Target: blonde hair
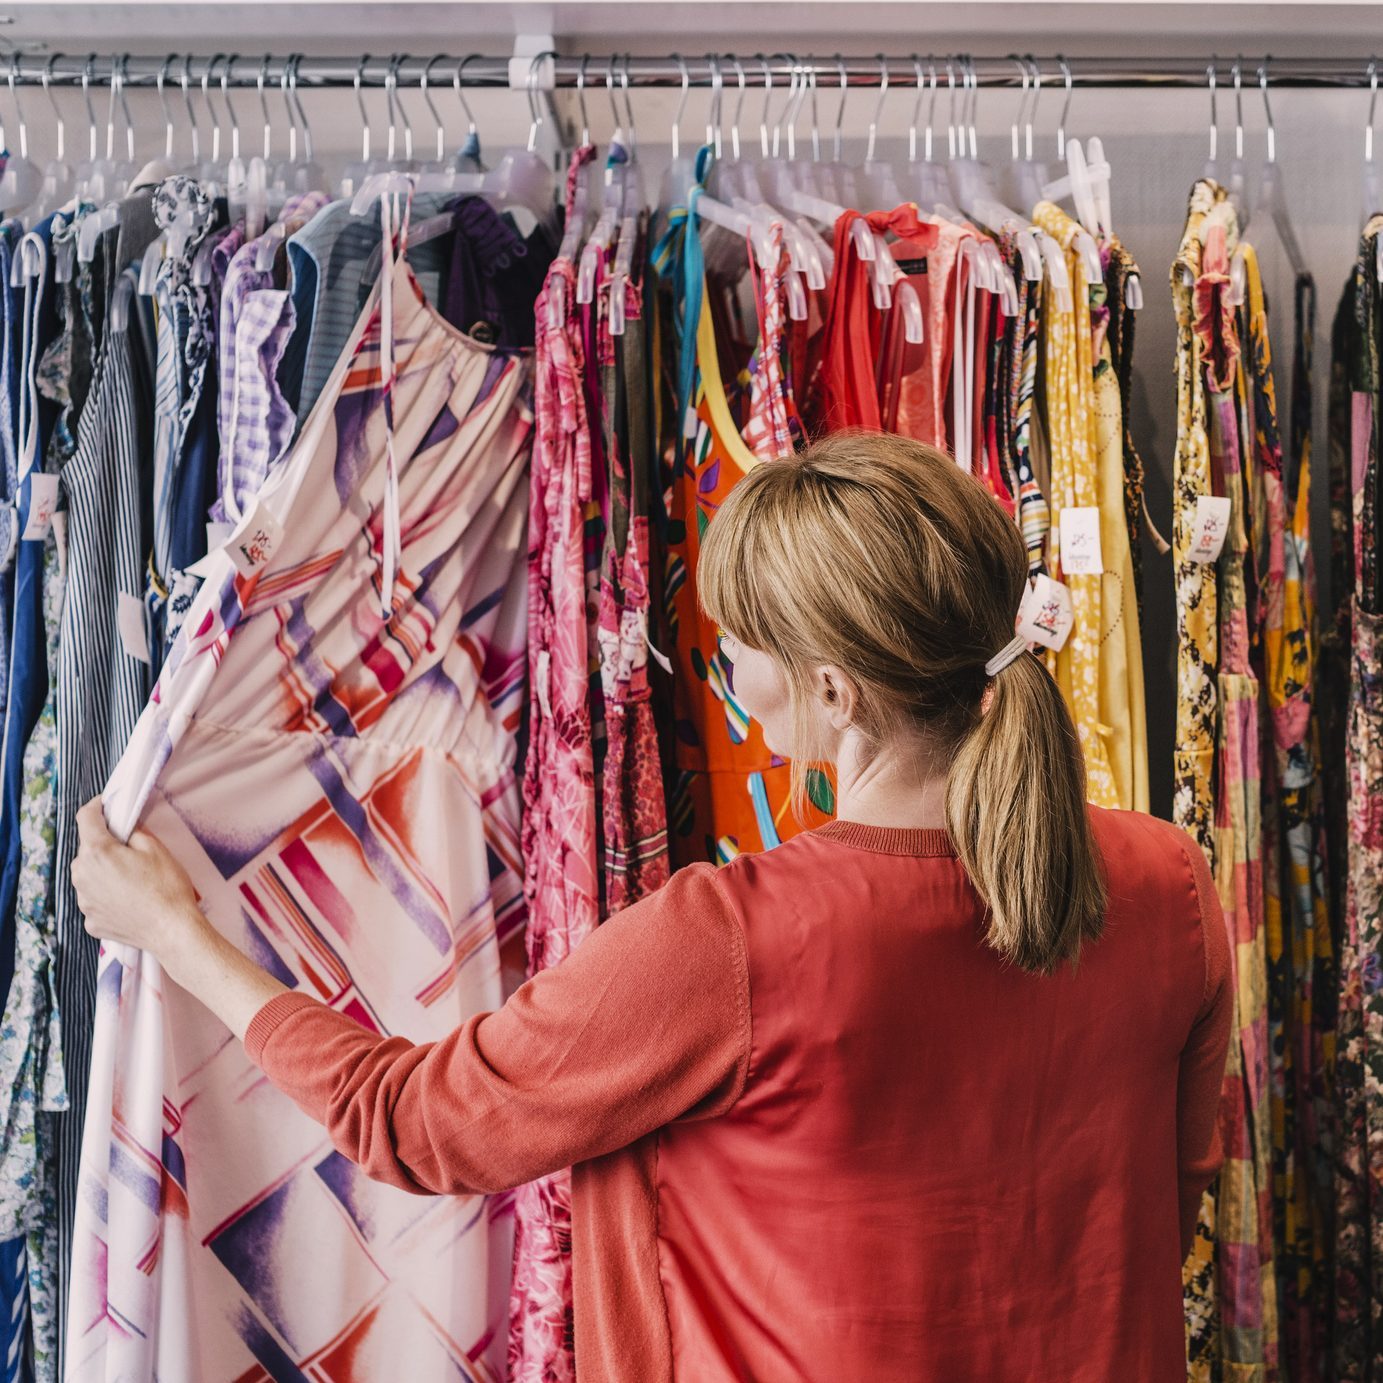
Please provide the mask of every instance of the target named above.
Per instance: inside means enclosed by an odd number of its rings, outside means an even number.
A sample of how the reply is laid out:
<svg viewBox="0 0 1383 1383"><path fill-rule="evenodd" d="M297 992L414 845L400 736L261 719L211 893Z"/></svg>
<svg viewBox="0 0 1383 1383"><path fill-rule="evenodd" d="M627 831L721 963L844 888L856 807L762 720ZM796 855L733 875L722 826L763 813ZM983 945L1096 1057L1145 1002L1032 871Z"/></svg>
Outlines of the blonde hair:
<svg viewBox="0 0 1383 1383"><path fill-rule="evenodd" d="M798 456L758 466L736 486L705 533L698 572L699 595L707 615L744 644L772 655L786 673L799 732L792 768L796 801L802 802L807 771L820 758L809 742L814 668L836 664L850 676L858 692L854 724L876 748L901 731L921 730L949 764L945 818L958 855L988 912L988 944L1022 969L1049 974L1102 934L1106 896L1085 803L1085 770L1078 737L1060 690L1038 658L1024 654L994 675L992 702L983 710L987 661L1009 643L1027 578L1027 555L1017 528L982 487L937 449L889 434L846 432L831 435Z"/></svg>

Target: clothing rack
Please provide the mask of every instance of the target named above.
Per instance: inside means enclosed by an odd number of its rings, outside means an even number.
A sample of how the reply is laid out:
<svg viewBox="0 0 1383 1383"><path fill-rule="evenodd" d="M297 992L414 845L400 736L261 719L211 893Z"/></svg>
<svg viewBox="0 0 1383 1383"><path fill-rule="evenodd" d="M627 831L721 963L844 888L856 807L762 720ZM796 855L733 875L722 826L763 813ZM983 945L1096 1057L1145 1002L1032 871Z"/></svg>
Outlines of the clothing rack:
<svg viewBox="0 0 1383 1383"><path fill-rule="evenodd" d="M1031 84L1035 70L1048 92L1080 88L1208 88L1212 73L1219 94L1233 96L1236 63L1243 87L1257 86L1263 65L1273 88L1377 88L1380 64L1365 57L1250 57L1088 58L946 55L796 57L789 54L649 57L603 54L521 57L459 55L373 57L281 55L42 55L14 53L7 64L0 56L0 79L24 85L95 86L109 86L115 76L128 88L164 86L171 94L184 84L247 88L278 86L288 63L298 88L418 86L425 77L429 85L544 90L606 87L723 87L733 93L744 87L783 86L814 79L820 88L889 86L916 90L920 66L928 87L948 95L952 87L1022 88Z"/></svg>

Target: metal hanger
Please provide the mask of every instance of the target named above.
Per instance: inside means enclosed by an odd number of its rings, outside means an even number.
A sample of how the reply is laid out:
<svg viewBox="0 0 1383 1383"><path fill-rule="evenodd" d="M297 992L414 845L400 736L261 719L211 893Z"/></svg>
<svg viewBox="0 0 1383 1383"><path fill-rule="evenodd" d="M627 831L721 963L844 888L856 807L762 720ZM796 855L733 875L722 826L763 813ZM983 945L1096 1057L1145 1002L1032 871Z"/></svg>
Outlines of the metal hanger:
<svg viewBox="0 0 1383 1383"><path fill-rule="evenodd" d="M453 84L456 95L467 121L467 130L465 140L454 161L457 169L461 171L481 171L481 148L477 123L464 92L464 72L467 64L479 55L470 54L459 61L453 75ZM584 83L584 64L583 60L583 79Z"/></svg>
<svg viewBox="0 0 1383 1383"><path fill-rule="evenodd" d="M433 68L445 55L438 54L431 58L425 65L419 80L420 93L435 126L435 153L433 158L423 166L429 171L441 171L445 158L445 126L431 93L429 86L429 79Z"/></svg>

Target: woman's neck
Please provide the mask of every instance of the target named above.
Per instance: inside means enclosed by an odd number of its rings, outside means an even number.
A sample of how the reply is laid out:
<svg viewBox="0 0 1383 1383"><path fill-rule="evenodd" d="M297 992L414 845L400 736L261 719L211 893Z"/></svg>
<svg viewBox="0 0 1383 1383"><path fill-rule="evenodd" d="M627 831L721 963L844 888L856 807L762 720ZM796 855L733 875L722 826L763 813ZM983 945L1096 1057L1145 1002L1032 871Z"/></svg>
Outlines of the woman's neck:
<svg viewBox="0 0 1383 1383"><path fill-rule="evenodd" d="M927 741L915 738L886 745L871 756L862 740L847 731L836 761L836 814L839 819L869 826L906 829L936 829L945 827L946 757L938 754Z"/></svg>

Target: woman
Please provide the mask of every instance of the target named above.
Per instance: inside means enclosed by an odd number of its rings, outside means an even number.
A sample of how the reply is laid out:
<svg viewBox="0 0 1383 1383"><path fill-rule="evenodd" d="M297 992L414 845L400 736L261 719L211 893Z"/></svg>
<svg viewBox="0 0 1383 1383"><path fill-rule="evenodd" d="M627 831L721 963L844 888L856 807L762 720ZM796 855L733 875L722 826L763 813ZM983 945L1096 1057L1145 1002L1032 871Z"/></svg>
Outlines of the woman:
<svg viewBox="0 0 1383 1383"><path fill-rule="evenodd" d="M722 1380L1156 1381L1185 1377L1180 1275L1202 1192L1221 1162L1215 1123L1232 1007L1226 934L1205 859L1182 832L1145 816L1086 809L1079 742L1057 686L1012 633L1028 565L1019 532L979 486L937 451L891 436L846 433L748 475L707 530L700 571L703 603L724 631L738 696L800 778L812 762L834 766L838 820L763 855L682 870L660 893L610 920L568 960L434 1046L380 1037L265 974L210 928L179 865L145 832L122 846L108 834L98 802L85 808L74 879L93 934L144 948L243 1039L252 1058L372 1176L417 1193L497 1192L573 1163L577 1372L591 1383Z"/></svg>

